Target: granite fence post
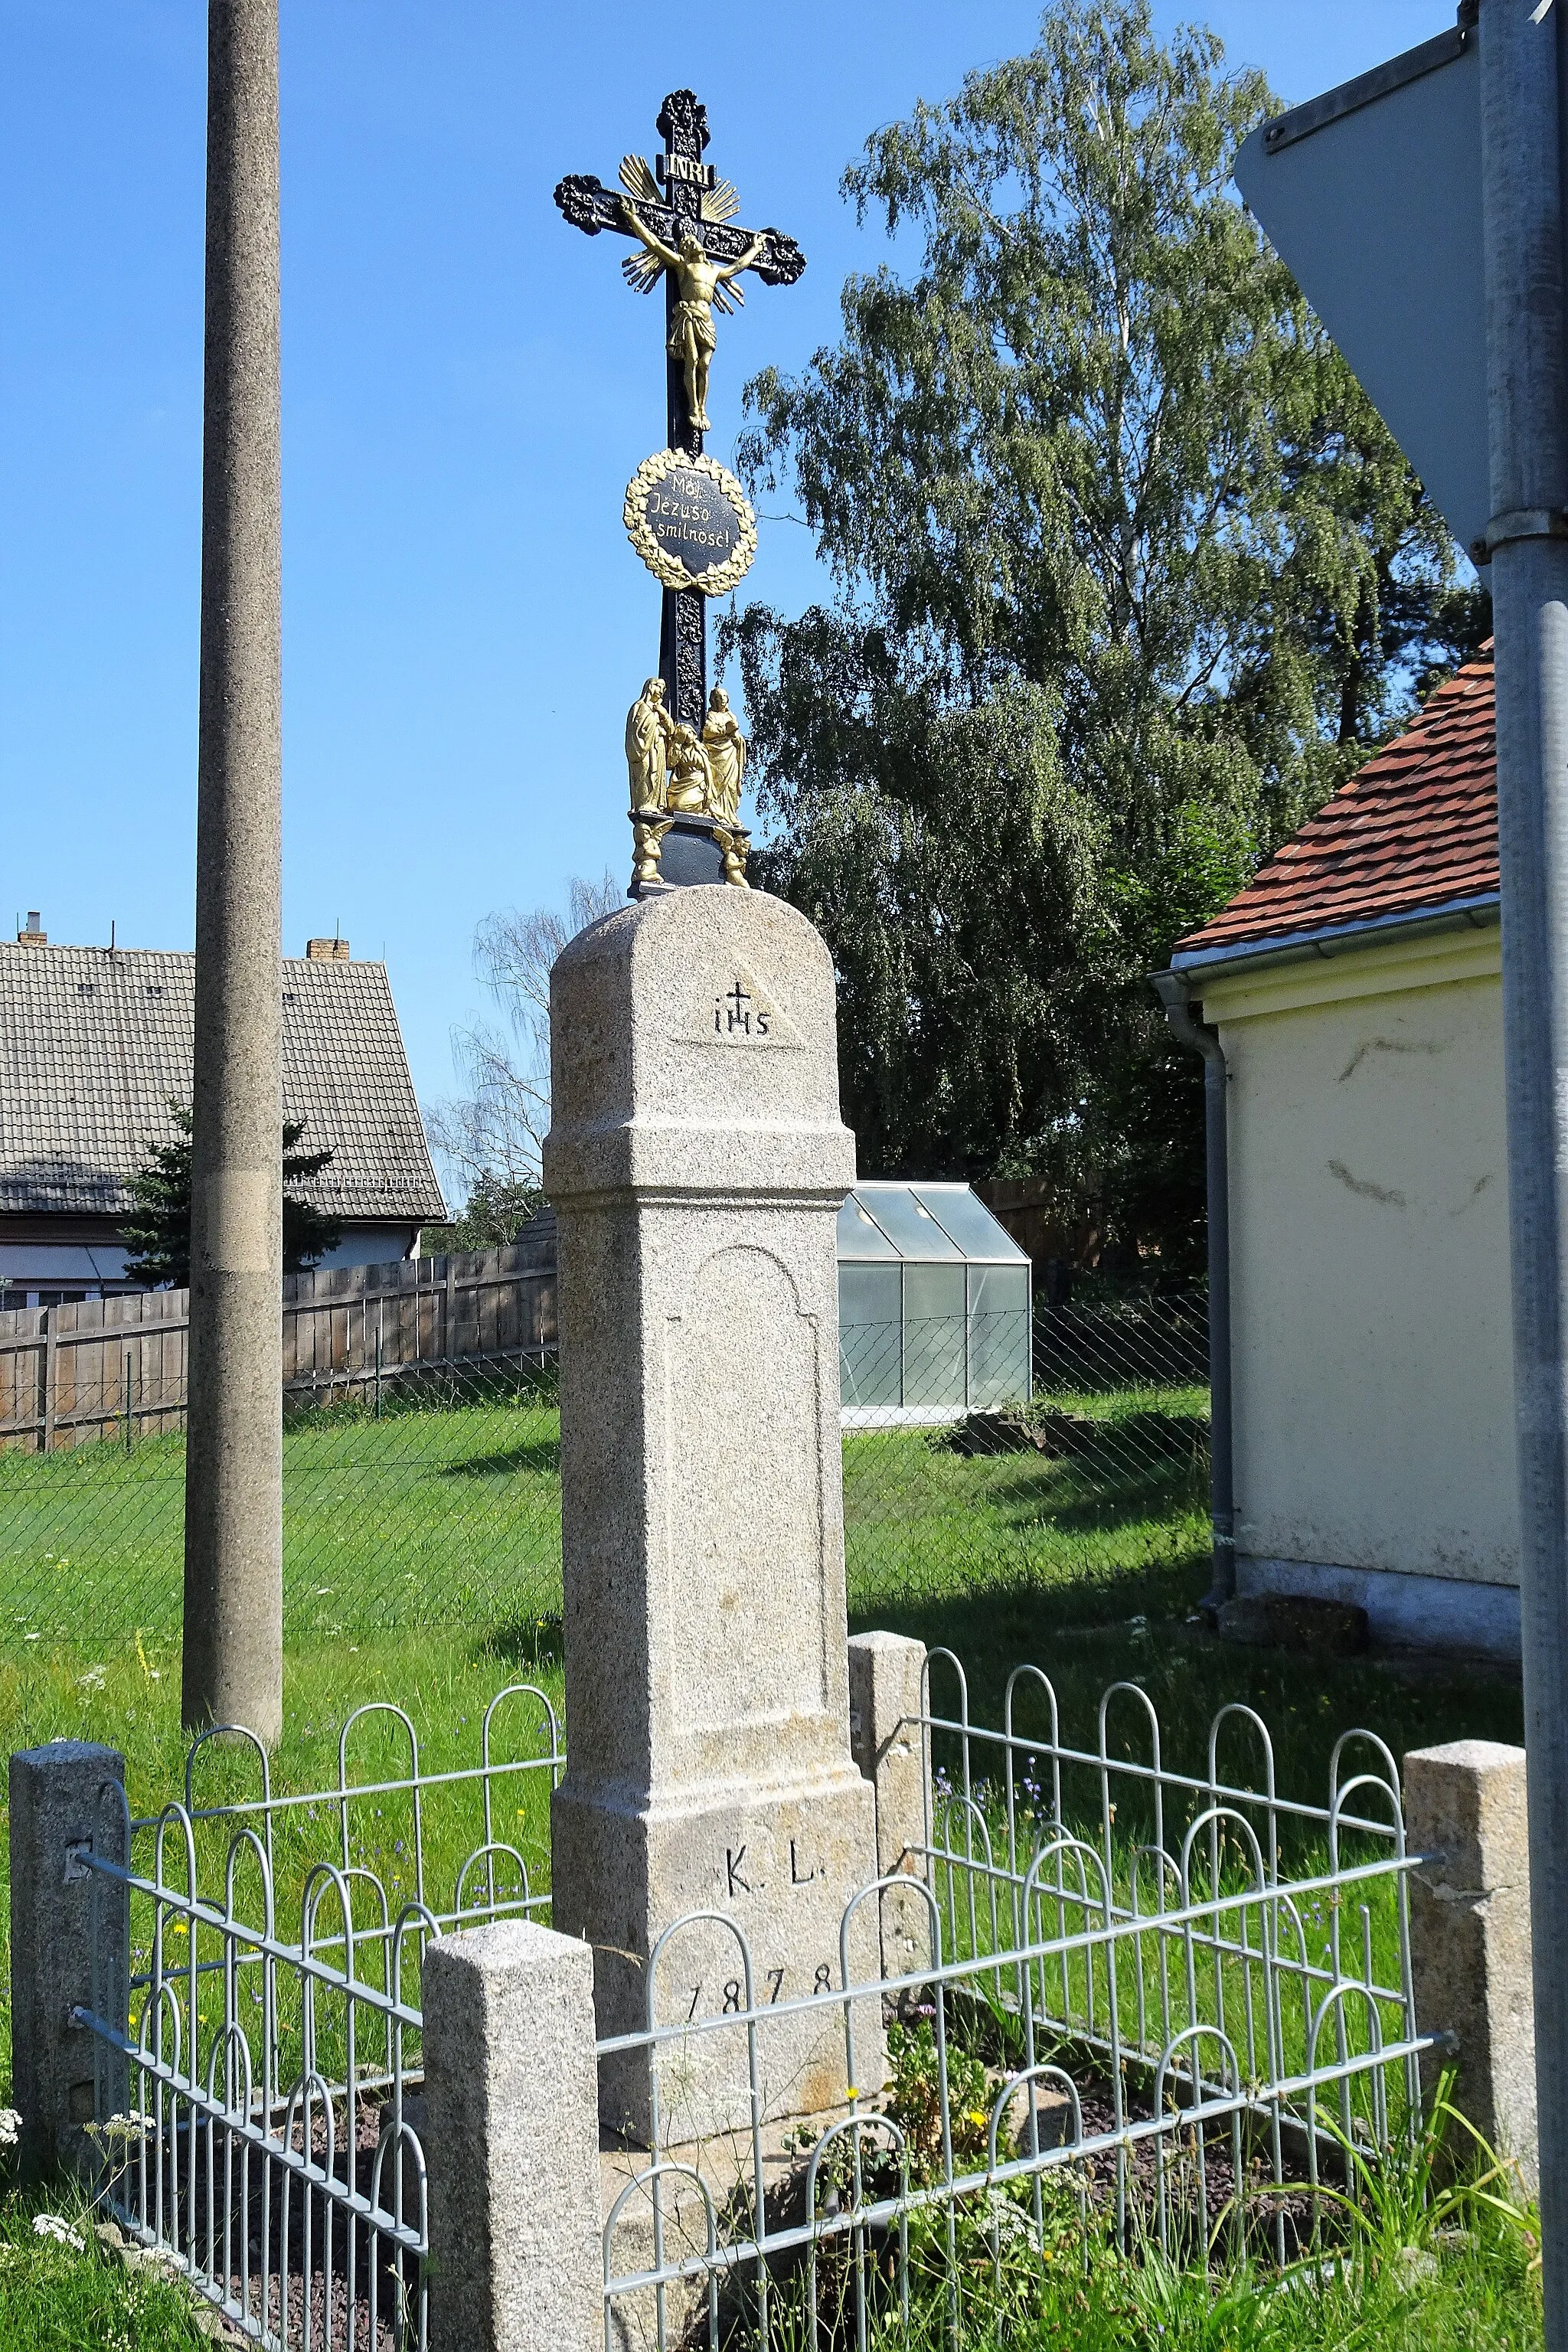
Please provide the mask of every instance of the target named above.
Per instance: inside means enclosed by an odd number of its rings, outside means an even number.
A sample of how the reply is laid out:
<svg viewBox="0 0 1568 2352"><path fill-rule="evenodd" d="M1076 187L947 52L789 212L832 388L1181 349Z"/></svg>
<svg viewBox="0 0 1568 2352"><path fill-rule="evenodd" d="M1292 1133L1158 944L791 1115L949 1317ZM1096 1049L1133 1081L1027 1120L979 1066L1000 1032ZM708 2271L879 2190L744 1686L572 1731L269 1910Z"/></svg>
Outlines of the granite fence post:
<svg viewBox="0 0 1568 2352"><path fill-rule="evenodd" d="M1489 2144L1518 2161L1533 2186L1538 2160L1533 2005L1524 1749L1471 1738L1408 1753L1404 1765L1405 1826L1409 1850L1427 1857L1410 1879L1411 1954L1417 2023L1422 2031L1446 2030L1454 2035L1454 2047L1426 2054L1422 2068L1428 2087L1451 2055L1458 2064L1454 2103Z"/></svg>
<svg viewBox="0 0 1568 2352"><path fill-rule="evenodd" d="M875 1794L877 1873L879 1878L902 1874L926 1883L930 1872L923 1850L930 1835L929 1763L923 1724L922 1687L927 1651L921 1642L879 1630L851 1637L847 1644L851 1751ZM881 1966L885 1978L896 1978L930 1966L932 1955L931 1909L924 1896L887 1891L880 1902Z"/></svg>
<svg viewBox="0 0 1568 2352"><path fill-rule="evenodd" d="M72 1740L11 1754L8 1771L13 2098L22 2118L19 2158L23 2179L35 2181L58 2170L89 2171L94 2158L87 2127L127 2107L125 2063L72 2019L77 2007L91 2009L123 2028L128 2006L128 1895L122 1884L103 1877L82 1859L86 1851L123 1868L128 1861L128 1817L123 1799L124 1759L110 1748Z"/></svg>
<svg viewBox="0 0 1568 2352"><path fill-rule="evenodd" d="M429 2352L599 2352L605 2338L592 1948L524 1920L500 1922L430 1942L424 1961L425 2152L429 2185Z"/></svg>

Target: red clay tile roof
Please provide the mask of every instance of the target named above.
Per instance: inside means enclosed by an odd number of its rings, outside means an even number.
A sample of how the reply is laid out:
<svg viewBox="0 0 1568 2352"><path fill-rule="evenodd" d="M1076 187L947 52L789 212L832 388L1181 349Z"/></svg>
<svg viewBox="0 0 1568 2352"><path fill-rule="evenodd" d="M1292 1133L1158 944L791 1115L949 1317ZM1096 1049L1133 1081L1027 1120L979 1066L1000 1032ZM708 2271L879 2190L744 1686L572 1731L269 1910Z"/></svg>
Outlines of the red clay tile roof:
<svg viewBox="0 0 1568 2352"><path fill-rule="evenodd" d="M1361 768L1210 922L1178 942L1173 961L1203 960L1218 950L1373 921L1498 894L1500 888L1493 676L1489 648L1431 695L1412 727Z"/></svg>

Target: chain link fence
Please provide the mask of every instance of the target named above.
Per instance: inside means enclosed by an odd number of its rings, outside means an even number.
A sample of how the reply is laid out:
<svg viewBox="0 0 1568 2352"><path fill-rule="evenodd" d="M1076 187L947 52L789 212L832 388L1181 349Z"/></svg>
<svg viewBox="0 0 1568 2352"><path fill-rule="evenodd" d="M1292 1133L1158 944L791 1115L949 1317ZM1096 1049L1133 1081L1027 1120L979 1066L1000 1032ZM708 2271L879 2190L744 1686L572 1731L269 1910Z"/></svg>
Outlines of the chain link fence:
<svg viewBox="0 0 1568 2352"><path fill-rule="evenodd" d="M842 1328L846 1540L852 1608L939 1602L957 1588L1047 1581L1095 1554L1108 1575L1152 1565L1172 1548L1200 1549L1208 1475L1207 1303L1200 1295L976 1316Z"/></svg>
<svg viewBox="0 0 1568 2352"><path fill-rule="evenodd" d="M1063 1307L950 1322L846 1326L841 1336L846 1538L851 1611L992 1578L1047 1574L1065 1546L1092 1529L1135 1552L1147 1528L1201 1522L1207 1451L1206 1322L1201 1297ZM285 1631L291 1640L454 1623L494 1634L558 1618L561 1591L559 1422L554 1348L531 1345L468 1357L316 1372L288 1383L284 1400ZM184 1444L182 1412L161 1406L154 1426L125 1406L112 1366L98 1397L78 1389L74 1425L0 1435L0 1636L10 1646L178 1638L183 1570Z"/></svg>

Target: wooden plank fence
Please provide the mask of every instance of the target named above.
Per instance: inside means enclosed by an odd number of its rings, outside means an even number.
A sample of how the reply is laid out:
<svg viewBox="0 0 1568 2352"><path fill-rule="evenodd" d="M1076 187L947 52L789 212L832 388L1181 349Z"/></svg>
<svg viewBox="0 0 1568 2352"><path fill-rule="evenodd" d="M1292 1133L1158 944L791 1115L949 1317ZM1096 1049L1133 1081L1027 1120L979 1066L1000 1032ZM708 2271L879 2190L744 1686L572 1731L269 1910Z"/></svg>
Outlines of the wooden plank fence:
<svg viewBox="0 0 1568 2352"><path fill-rule="evenodd" d="M296 1407L359 1398L378 1402L384 1385L450 1367L547 1360L558 1337L553 1235L488 1250L374 1266L343 1266L284 1277L282 1321L284 1396ZM49 1451L110 1437L125 1443L184 1427L187 1376L188 1292L171 1290L0 1313L0 1450Z"/></svg>

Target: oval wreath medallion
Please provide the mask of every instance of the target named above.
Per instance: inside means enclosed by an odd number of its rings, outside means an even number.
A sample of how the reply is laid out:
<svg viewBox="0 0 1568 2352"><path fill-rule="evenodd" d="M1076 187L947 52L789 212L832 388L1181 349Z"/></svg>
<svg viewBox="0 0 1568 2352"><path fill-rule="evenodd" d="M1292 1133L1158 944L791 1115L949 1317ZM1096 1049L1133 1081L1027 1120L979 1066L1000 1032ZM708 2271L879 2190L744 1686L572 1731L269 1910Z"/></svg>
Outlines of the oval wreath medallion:
<svg viewBox="0 0 1568 2352"><path fill-rule="evenodd" d="M735 586L752 564L757 547L755 518L740 482L713 458L668 448L642 462L627 486L623 520L634 548L664 586L677 590L695 588L709 595L721 595Z"/></svg>

